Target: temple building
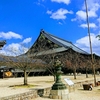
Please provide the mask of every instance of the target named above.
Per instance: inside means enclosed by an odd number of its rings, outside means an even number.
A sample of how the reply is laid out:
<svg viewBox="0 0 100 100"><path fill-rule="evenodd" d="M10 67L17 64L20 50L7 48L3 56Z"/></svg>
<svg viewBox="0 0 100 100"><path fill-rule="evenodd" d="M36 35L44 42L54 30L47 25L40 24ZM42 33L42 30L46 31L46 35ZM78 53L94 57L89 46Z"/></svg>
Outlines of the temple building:
<svg viewBox="0 0 100 100"><path fill-rule="evenodd" d="M38 69L39 68L31 70L29 76L49 75L53 75L55 70L54 71L54 66L53 66L56 59L57 57L62 63L62 68L63 74L74 73L92 73L92 69L93 70L91 66L91 54L90 54L87 52L81 49L76 46L71 42L60 38L49 33L43 30L41 30L39 35L34 43L31 47L25 54L20 55L18 56L22 57L20 56L27 57L35 59L40 59L46 63L46 67L44 68L42 68L42 67ZM97 72L98 70L100 73L100 63L99 65L100 59L99 61L100 57L97 55L93 54L93 56L95 60L95 66L96 64L95 68ZM14 76L15 74L18 78L19 77L23 76L23 70L18 69L14 69L16 70L12 70L14 71Z"/></svg>
<svg viewBox="0 0 100 100"><path fill-rule="evenodd" d="M86 70L90 71L90 73L92 72L91 63L91 54L90 54L87 52L79 48L72 43L73 42L67 41L65 40L55 36L43 30L41 30L39 35L37 39L33 45L31 47L24 55L35 58L36 57L37 57L43 60L47 63L49 67L48 68L50 72L51 68L53 69L54 68L50 66L53 66L53 62L55 61L52 61L58 57L62 62L64 67L63 67L64 69L63 70L65 74L66 74L66 73L71 71L71 73L73 69L77 71ZM99 56L94 54L92 54L96 57L94 58L97 59L99 59ZM97 64L97 61L95 60L96 62ZM89 67L86 67L87 66Z"/></svg>
<svg viewBox="0 0 100 100"><path fill-rule="evenodd" d="M65 50L71 49L76 52L83 54L90 54L85 51L77 47L73 44L71 43L73 42L70 42L55 36L48 33L43 30L42 31L41 29L40 34L36 41L28 51L26 54L30 54L31 57L33 53L41 52L39 54L39 55L50 54L60 52L67 51Z"/></svg>

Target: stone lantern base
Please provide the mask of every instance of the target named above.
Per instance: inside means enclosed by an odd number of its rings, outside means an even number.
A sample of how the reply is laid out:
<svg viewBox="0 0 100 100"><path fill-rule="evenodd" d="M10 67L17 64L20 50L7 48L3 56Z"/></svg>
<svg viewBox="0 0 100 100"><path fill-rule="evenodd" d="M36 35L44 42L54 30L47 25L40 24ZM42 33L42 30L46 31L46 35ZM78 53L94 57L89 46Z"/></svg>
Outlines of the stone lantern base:
<svg viewBox="0 0 100 100"><path fill-rule="evenodd" d="M68 95L69 91L68 93L68 89L65 89L61 90L51 90L50 93L49 97L52 99L56 99L69 100L69 96Z"/></svg>

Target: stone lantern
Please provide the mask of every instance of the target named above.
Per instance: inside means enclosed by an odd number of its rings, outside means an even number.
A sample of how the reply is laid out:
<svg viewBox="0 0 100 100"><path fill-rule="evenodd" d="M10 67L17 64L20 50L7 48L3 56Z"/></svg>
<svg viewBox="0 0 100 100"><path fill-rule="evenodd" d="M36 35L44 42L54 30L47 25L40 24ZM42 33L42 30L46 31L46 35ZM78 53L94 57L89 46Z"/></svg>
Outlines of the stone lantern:
<svg viewBox="0 0 100 100"><path fill-rule="evenodd" d="M56 80L51 89L50 94L50 98L55 99L63 99L68 100L68 90L65 85L65 84L62 83L61 78L62 71L61 70L61 65L62 67L61 61L60 61L57 59L54 64L55 70Z"/></svg>

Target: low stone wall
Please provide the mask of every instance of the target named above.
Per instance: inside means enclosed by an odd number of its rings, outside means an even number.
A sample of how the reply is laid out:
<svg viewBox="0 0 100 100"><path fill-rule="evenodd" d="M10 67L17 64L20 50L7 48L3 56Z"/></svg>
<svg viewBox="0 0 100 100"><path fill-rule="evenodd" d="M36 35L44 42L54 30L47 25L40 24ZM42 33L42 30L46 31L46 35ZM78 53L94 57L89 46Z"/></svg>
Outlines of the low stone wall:
<svg viewBox="0 0 100 100"><path fill-rule="evenodd" d="M78 82L74 84L76 88L79 87L84 86L82 85L88 83L91 84L89 83L93 84L93 80L88 80L86 81Z"/></svg>
<svg viewBox="0 0 100 100"><path fill-rule="evenodd" d="M27 92L18 94L5 97L1 97L0 100L35 100L33 99L39 97L37 96L49 95L50 93L51 87L47 87L47 88L36 89L32 91Z"/></svg>
<svg viewBox="0 0 100 100"><path fill-rule="evenodd" d="M45 88L37 89L37 94L41 97L44 95L49 95L50 93L51 87L49 87Z"/></svg>
<svg viewBox="0 0 100 100"><path fill-rule="evenodd" d="M23 93L10 96L0 98L0 100L33 100L33 99L38 97L37 91L35 90L33 91L31 91Z"/></svg>

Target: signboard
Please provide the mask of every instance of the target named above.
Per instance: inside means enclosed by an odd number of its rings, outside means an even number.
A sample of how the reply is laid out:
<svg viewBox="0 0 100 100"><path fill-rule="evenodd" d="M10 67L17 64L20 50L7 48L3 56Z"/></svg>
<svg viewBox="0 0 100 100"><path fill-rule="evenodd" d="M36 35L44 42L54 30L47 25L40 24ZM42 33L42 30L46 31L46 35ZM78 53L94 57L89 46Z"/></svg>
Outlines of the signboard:
<svg viewBox="0 0 100 100"><path fill-rule="evenodd" d="M74 85L74 83L72 82L73 81L68 78L64 78L64 80L65 80L67 84L71 86L72 85Z"/></svg>

